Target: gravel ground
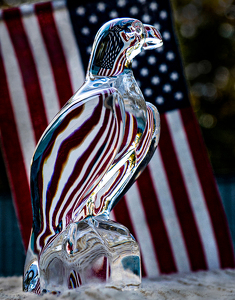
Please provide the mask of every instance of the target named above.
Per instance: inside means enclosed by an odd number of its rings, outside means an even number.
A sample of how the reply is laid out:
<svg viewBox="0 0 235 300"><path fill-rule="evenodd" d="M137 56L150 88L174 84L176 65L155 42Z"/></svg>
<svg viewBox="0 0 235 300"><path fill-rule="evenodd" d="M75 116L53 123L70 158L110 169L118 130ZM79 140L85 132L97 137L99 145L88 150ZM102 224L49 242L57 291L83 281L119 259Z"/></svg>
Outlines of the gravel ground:
<svg viewBox="0 0 235 300"><path fill-rule="evenodd" d="M62 299L102 300L107 299L123 300L127 299L129 300L152 299L156 300L167 299L172 299L176 300L180 299L218 299L235 300L235 270L226 269L228 270L203 271L186 274L177 274L161 276L155 279L144 279L140 288L128 290L120 290L113 288L103 286L85 287L81 287L75 291L65 293L59 296L46 294L39 296L29 293L22 292L22 277L0 277L0 299L8 300L29 299L49 300L53 299L57 300Z"/></svg>

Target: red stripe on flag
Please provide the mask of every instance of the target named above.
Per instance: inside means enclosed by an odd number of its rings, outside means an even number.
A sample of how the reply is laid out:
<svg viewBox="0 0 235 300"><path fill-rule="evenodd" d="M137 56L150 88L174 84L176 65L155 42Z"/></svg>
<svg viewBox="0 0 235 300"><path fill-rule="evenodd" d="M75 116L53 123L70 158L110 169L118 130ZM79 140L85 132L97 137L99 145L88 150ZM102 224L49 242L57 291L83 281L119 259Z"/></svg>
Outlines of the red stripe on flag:
<svg viewBox="0 0 235 300"><path fill-rule="evenodd" d="M25 168L23 161L23 157L17 132L17 129L11 104L7 81L1 55L0 58L0 86L2 101L0 101L0 120L1 138L2 146L4 153L5 161L7 165L7 170L13 196L15 209L18 220L23 242L25 249L27 249L32 223L32 211L30 197L29 187L27 181L27 176Z"/></svg>
<svg viewBox="0 0 235 300"><path fill-rule="evenodd" d="M126 226L136 239L136 236L134 228L133 228L129 213L127 208L125 196L118 202L119 203L115 206L114 211L115 217L117 222ZM141 260L142 268L142 276L145 277L146 277L146 272L145 267L143 264L143 260Z"/></svg>
<svg viewBox="0 0 235 300"><path fill-rule="evenodd" d="M161 273L169 273L176 272L177 270L172 251L167 233L162 215L159 206L156 194L155 193L151 176L147 166L137 181L137 185L140 193L142 202L148 222L148 226L151 234L155 249L158 260L159 266Z"/></svg>
<svg viewBox="0 0 235 300"><path fill-rule="evenodd" d="M192 108L181 109L181 114L188 140L194 159L196 167L203 191L213 227L216 240L219 251L220 263L222 268L234 268L235 266L233 249L230 235L224 211L217 188L211 166L207 155L206 150L201 134L199 127L194 115Z"/></svg>
<svg viewBox="0 0 235 300"><path fill-rule="evenodd" d="M35 140L38 141L47 126L47 122L45 110L39 81L35 63L33 57L30 47L28 39L25 32L21 18L20 10L17 7L12 9L4 10L3 13L3 17L6 23L14 48L21 72L22 76L27 99L28 105L30 110L31 120L34 128Z"/></svg>
<svg viewBox="0 0 235 300"><path fill-rule="evenodd" d="M171 190L176 210L181 227L188 253L192 270L195 271L201 269L207 269L207 265L205 259L202 243L199 235L195 220L189 200L187 192L184 183L178 160L174 149L165 115L161 115L161 137L159 145L160 153L162 157L167 176Z"/></svg>
<svg viewBox="0 0 235 300"><path fill-rule="evenodd" d="M61 107L68 101L73 94L72 87L64 52L58 33L53 15L52 4L49 2L45 3L40 3L35 5L35 11L37 16L41 31L46 47L48 54L52 67L59 99Z"/></svg>

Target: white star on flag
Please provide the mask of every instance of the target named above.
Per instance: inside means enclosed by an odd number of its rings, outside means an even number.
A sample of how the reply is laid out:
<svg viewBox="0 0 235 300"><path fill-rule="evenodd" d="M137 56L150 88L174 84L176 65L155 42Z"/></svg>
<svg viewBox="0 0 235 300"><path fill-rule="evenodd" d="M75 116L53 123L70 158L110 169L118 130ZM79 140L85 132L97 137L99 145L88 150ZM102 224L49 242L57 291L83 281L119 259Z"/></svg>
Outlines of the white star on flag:
<svg viewBox="0 0 235 300"><path fill-rule="evenodd" d="M105 10L105 4L103 2L99 2L97 5L97 9L102 12Z"/></svg>
<svg viewBox="0 0 235 300"><path fill-rule="evenodd" d="M175 95L175 99L180 100L183 98L183 94L180 92L176 92L178 93L175 93L174 97Z"/></svg>
<svg viewBox="0 0 235 300"><path fill-rule="evenodd" d="M172 89L170 84L167 84L163 86L163 91L168 93L168 92L172 91L170 90Z"/></svg>
<svg viewBox="0 0 235 300"><path fill-rule="evenodd" d="M85 13L85 8L81 6L77 8L76 13L79 15L84 15Z"/></svg>
<svg viewBox="0 0 235 300"><path fill-rule="evenodd" d="M160 83L160 78L158 76L154 76L154 78L153 76L151 80L152 84L156 85Z"/></svg>
<svg viewBox="0 0 235 300"><path fill-rule="evenodd" d="M175 58L175 54L172 52L167 52L166 57L168 60L173 60Z"/></svg>
<svg viewBox="0 0 235 300"><path fill-rule="evenodd" d="M164 73L167 72L167 68L168 69L166 64L161 64L159 68L160 72Z"/></svg>
<svg viewBox="0 0 235 300"><path fill-rule="evenodd" d="M175 81L176 80L180 77L179 76L177 72L172 72L170 76L171 79Z"/></svg>
<svg viewBox="0 0 235 300"><path fill-rule="evenodd" d="M149 72L147 68L142 68L140 72L142 76L147 76Z"/></svg>
<svg viewBox="0 0 235 300"><path fill-rule="evenodd" d="M157 60L155 56L150 56L148 59L148 63L151 65L155 64Z"/></svg>
<svg viewBox="0 0 235 300"><path fill-rule="evenodd" d="M158 96L156 99L156 103L161 105L162 104L164 103L164 98L162 96Z"/></svg>
<svg viewBox="0 0 235 300"><path fill-rule="evenodd" d="M130 14L134 15L138 14L138 8L134 6L130 8Z"/></svg>

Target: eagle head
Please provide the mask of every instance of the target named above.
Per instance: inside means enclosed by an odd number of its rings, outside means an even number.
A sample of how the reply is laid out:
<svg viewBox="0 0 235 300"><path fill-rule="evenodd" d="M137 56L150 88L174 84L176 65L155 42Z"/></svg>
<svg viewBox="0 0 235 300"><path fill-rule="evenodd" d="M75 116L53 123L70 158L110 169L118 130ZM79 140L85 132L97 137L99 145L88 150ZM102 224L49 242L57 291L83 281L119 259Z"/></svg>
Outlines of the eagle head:
<svg viewBox="0 0 235 300"><path fill-rule="evenodd" d="M88 68L88 74L89 78L93 78L96 76L116 76L122 73L125 68L131 68L131 63L134 57L140 53L142 49L154 49L162 46L162 39L158 30L150 25L142 24L142 22L136 19L128 18L117 18L119 19L114 19L104 24L97 33L92 49L92 51Z"/></svg>

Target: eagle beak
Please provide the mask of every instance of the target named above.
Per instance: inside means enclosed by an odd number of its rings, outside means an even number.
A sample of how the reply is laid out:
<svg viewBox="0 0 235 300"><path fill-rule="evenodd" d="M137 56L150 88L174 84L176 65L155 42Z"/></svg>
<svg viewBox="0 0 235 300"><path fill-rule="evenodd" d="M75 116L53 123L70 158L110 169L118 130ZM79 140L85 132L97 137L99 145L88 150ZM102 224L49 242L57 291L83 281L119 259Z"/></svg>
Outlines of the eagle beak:
<svg viewBox="0 0 235 300"><path fill-rule="evenodd" d="M154 27L150 25L144 24L145 33L146 39L145 37L145 41L143 45L143 49L147 50L151 49L155 49L162 46L163 44L162 38L160 32Z"/></svg>

